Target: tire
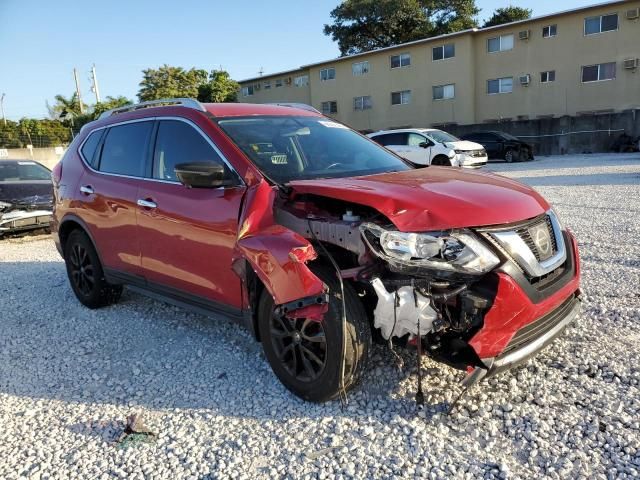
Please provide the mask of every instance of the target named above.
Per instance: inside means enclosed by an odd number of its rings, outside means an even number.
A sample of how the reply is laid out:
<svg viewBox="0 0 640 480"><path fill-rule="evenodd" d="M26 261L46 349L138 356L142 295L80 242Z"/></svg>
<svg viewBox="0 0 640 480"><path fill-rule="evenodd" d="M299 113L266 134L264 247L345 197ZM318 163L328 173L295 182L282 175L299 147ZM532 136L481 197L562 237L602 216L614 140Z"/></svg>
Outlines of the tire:
<svg viewBox="0 0 640 480"><path fill-rule="evenodd" d="M504 153L504 158L507 163L510 163L514 161L518 161L519 156L518 153L511 149L509 149Z"/></svg>
<svg viewBox="0 0 640 480"><path fill-rule="evenodd" d="M340 377L342 365L342 332L340 288L333 269L318 267L312 269L317 276L329 286L329 305L321 323L306 319L291 320L274 312L274 301L266 289L262 293L258 308L258 327L265 355L274 373L285 387L302 399L315 402L324 402L338 397L341 392ZM344 375L344 390L348 391L352 389L360 382L368 364L368 358L371 347L371 330L364 308L352 286L344 283L348 340L346 345ZM325 339L324 345L319 341L308 342L308 338L321 338ZM310 349L320 363L307 353ZM313 373L309 373L308 364L312 366ZM297 330L298 338L294 337Z"/></svg>
<svg viewBox="0 0 640 480"><path fill-rule="evenodd" d="M443 155L438 155L431 161L431 165L438 166L451 166L451 162L450 162L449 158Z"/></svg>
<svg viewBox="0 0 640 480"><path fill-rule="evenodd" d="M106 282L102 266L96 251L91 241L85 233L80 230L73 230L65 242L65 250L64 255L68 278L75 295L80 302L87 307L93 309L103 307L117 302L120 298L123 289L122 285L113 285Z"/></svg>

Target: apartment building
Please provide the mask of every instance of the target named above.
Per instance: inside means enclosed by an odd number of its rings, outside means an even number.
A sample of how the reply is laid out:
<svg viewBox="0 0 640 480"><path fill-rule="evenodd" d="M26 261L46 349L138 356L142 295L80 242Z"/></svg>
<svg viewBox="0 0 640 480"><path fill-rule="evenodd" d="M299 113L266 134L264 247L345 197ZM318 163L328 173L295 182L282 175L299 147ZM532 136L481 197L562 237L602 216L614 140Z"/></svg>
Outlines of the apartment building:
<svg viewBox="0 0 640 480"><path fill-rule="evenodd" d="M475 123L603 113L640 108L640 1L616 1L571 10L488 28L467 30L304 66L293 70L240 81L239 101L252 103L295 102L305 103L363 132L385 128Z"/></svg>

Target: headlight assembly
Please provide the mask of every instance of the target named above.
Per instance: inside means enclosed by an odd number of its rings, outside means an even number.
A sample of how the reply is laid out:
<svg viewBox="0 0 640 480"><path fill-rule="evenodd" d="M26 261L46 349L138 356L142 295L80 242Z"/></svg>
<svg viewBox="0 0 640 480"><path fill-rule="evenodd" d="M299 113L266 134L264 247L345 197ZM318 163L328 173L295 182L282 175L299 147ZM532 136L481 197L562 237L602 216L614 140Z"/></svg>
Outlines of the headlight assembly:
<svg viewBox="0 0 640 480"><path fill-rule="evenodd" d="M365 223L360 226L361 233L374 254L392 264L419 267L451 273L457 272L466 274L479 275L488 272L500 263L496 255L477 239L475 235L469 231L465 230L446 232L410 233L384 229L377 224Z"/></svg>

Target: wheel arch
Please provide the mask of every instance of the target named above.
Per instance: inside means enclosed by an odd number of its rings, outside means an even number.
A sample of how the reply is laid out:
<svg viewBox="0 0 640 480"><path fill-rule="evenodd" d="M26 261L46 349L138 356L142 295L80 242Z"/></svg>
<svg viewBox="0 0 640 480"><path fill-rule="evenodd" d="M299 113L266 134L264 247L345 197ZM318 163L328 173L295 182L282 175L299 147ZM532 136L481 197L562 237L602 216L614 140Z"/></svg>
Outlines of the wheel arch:
<svg viewBox="0 0 640 480"><path fill-rule="evenodd" d="M84 221L75 215L67 215L61 221L58 228L58 236L63 258L66 246L66 242L73 230L79 230L86 234L98 256L102 265L104 265L99 251L97 248L96 243L88 227Z"/></svg>

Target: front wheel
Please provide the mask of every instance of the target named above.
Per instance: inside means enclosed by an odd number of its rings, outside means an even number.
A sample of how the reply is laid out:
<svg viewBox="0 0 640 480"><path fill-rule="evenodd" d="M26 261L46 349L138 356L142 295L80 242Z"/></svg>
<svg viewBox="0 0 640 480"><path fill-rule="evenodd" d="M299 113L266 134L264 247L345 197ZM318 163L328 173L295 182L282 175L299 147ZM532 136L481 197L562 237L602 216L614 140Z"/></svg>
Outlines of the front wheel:
<svg viewBox="0 0 640 480"><path fill-rule="evenodd" d="M438 166L452 166L451 162L449 158L443 155L438 155L432 160L431 165Z"/></svg>
<svg viewBox="0 0 640 480"><path fill-rule="evenodd" d="M356 293L351 286L345 283L344 288L345 293L347 344L344 358L342 355L343 343L343 334L339 283L333 270L320 267L312 270L329 288L329 301L328 310L320 321L307 318L292 318L276 309L271 295L264 289L260 300L258 310L259 331L265 355L273 371L285 387L304 400L322 402L336 398L340 393L342 383L346 392L359 383L367 366L371 342L371 332L365 311ZM344 373L343 382L339 381L344 359Z"/></svg>
<svg viewBox="0 0 640 480"><path fill-rule="evenodd" d="M505 152L504 156L505 162L510 163L515 161L519 161L519 153L515 151L510 149Z"/></svg>
<svg viewBox="0 0 640 480"><path fill-rule="evenodd" d="M98 308L117 302L122 294L122 285L113 285L106 282L102 266L96 251L91 241L85 233L79 230L74 230L69 236L65 243L65 260L68 277L73 291L80 302L91 309Z"/></svg>

